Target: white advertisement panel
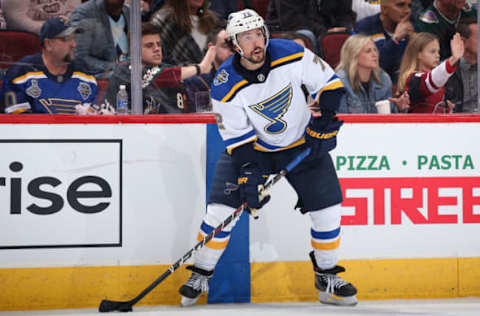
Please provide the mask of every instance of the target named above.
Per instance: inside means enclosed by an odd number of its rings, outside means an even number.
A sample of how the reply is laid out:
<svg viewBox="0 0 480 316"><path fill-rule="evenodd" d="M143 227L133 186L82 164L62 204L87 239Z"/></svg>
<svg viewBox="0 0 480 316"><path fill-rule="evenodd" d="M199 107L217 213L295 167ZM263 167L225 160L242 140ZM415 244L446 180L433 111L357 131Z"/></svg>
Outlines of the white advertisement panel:
<svg viewBox="0 0 480 316"><path fill-rule="evenodd" d="M0 267L92 266L170 264L179 258L194 243L205 208L206 198L205 172L206 124L0 124L0 141Z"/></svg>
<svg viewBox="0 0 480 316"><path fill-rule="evenodd" d="M480 148L476 143L476 136L480 131L480 123L424 123L420 124L384 123L349 124L345 123L338 137L338 147L331 153L344 193L341 244L341 259L406 258L431 257L480 257ZM255 262L304 260L310 248L310 218L293 210L296 202L296 195L285 180L272 189L272 200L262 211L260 221L251 220L251 260Z"/></svg>
<svg viewBox="0 0 480 316"><path fill-rule="evenodd" d="M4 229L0 230L0 249L12 249L54 247L121 246L122 176L122 140L52 139L45 140L33 139L0 140L0 152L5 153L1 158L0 171L0 204L4 210L0 214L0 223Z"/></svg>

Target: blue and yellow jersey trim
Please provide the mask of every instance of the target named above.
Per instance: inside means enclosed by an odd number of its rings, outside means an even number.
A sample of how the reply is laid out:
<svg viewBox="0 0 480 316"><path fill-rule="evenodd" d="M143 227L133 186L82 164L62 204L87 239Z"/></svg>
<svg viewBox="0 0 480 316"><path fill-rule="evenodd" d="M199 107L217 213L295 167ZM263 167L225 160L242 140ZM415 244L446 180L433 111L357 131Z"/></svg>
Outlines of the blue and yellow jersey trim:
<svg viewBox="0 0 480 316"><path fill-rule="evenodd" d="M83 81L84 81L97 85L97 82L94 76L86 74L82 72L74 71L71 77L72 78L79 79Z"/></svg>
<svg viewBox="0 0 480 316"><path fill-rule="evenodd" d="M211 95L213 99L223 102L229 102L243 89L247 87L251 84L235 72L233 65L233 57L230 57L220 68L217 72L218 77L221 73L224 77L220 78L223 83L216 85L212 83ZM304 55L304 47L292 41L280 39L271 39L267 50L271 58L270 70L301 60Z"/></svg>
<svg viewBox="0 0 480 316"><path fill-rule="evenodd" d="M32 79L42 79L47 78L47 77L44 72L40 72L42 71L38 72L28 72L25 74L15 78L11 81L15 84L22 84Z"/></svg>
<svg viewBox="0 0 480 316"><path fill-rule="evenodd" d="M256 141L258 139L254 130L251 130L251 131L245 134L238 137L228 139L224 141L228 154L232 154L232 151L236 148L241 146L247 143Z"/></svg>
<svg viewBox="0 0 480 316"><path fill-rule="evenodd" d="M270 152L281 151L293 148L301 145L305 143L305 138L303 137L288 146L277 146L269 144L265 142L260 139L257 140L254 145L254 149L259 151L266 152Z"/></svg>

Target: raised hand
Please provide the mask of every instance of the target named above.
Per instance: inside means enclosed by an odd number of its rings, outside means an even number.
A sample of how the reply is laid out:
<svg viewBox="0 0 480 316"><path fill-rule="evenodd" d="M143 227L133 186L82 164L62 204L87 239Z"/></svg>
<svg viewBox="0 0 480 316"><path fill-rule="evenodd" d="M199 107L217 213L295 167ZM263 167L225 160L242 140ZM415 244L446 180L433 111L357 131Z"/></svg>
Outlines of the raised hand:
<svg viewBox="0 0 480 316"><path fill-rule="evenodd" d="M410 14L409 14L403 18L397 25L395 29L393 37L397 40L402 40L407 37L411 36L414 32L414 28L409 19L410 19Z"/></svg>
<svg viewBox="0 0 480 316"><path fill-rule="evenodd" d="M209 47L204 57L199 65L202 74L206 74L210 72L212 68L212 65L216 55L216 45L215 47L214 45Z"/></svg>
<svg viewBox="0 0 480 316"><path fill-rule="evenodd" d="M464 43L459 33L455 33L455 34L452 39L451 38L450 44L452 55L449 60L453 66L461 57L463 57L464 51Z"/></svg>

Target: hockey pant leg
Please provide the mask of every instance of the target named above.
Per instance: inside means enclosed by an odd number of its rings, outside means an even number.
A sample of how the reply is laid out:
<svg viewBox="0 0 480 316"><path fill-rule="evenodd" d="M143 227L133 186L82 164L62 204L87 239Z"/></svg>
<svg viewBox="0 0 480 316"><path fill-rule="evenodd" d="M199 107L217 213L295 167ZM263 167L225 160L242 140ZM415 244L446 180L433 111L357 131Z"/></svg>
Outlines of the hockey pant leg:
<svg viewBox="0 0 480 316"><path fill-rule="evenodd" d="M340 231L341 209L340 204L337 204L320 210L308 212L312 221L311 238L311 242L318 267L323 270L330 269L336 266L338 259L338 251L340 243Z"/></svg>
<svg viewBox="0 0 480 316"><path fill-rule="evenodd" d="M202 248L196 252L194 265L199 268L208 271L212 271L226 248L229 240L231 231L240 217L238 217L228 225ZM201 225L197 239L200 241L220 224L235 211L235 209L226 205L214 203L210 203L207 207L207 212Z"/></svg>

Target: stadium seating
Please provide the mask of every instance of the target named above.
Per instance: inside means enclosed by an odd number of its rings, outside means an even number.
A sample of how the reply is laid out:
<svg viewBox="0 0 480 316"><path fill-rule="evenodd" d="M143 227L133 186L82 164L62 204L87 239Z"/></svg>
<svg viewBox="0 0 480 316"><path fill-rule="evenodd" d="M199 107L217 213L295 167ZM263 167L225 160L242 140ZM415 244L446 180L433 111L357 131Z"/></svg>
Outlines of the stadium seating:
<svg viewBox="0 0 480 316"><path fill-rule="evenodd" d="M0 69L8 68L8 67L25 56L37 53L41 51L41 44L38 35L28 32L23 31L5 30L0 30Z"/></svg>
<svg viewBox="0 0 480 316"><path fill-rule="evenodd" d="M327 33L322 36L319 41L319 48L321 57L334 69L338 64L340 60L340 52L343 44L350 35L350 33L346 32L335 32L331 33Z"/></svg>
<svg viewBox="0 0 480 316"><path fill-rule="evenodd" d="M246 7L244 6L249 6L249 2L251 2L251 4L254 10L265 19L266 17L269 4L270 0L252 0L248 1L242 0L238 0L238 6L239 10L243 9Z"/></svg>

